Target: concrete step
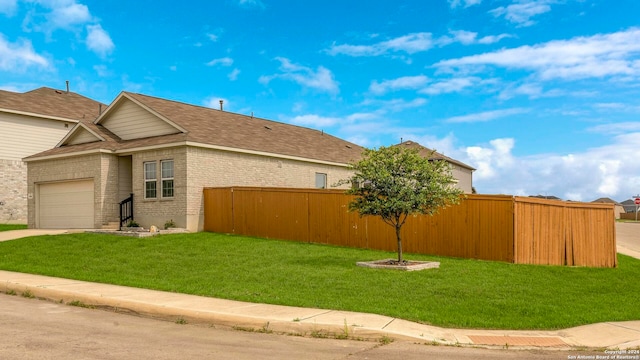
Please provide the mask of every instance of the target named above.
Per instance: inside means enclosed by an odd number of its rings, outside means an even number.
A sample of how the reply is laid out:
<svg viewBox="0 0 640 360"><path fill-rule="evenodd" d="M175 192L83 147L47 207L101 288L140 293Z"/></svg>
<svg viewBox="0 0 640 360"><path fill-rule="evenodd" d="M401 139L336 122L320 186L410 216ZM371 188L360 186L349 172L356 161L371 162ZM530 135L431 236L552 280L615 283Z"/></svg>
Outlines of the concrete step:
<svg viewBox="0 0 640 360"><path fill-rule="evenodd" d="M101 229L106 230L119 230L120 228L120 223L116 221L117 222L108 222L107 224L103 224L101 228Z"/></svg>

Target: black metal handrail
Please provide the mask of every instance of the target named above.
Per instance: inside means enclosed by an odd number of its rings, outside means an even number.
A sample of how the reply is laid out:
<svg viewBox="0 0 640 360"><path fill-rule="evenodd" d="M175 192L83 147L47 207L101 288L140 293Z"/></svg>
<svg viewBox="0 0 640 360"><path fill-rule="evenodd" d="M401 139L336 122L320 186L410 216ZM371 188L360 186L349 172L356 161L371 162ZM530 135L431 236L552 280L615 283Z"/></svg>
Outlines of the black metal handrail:
<svg viewBox="0 0 640 360"><path fill-rule="evenodd" d="M129 198L126 199L120 202L120 228L122 228L127 221L133 221L134 217L133 215L134 211L133 206L133 193L131 193Z"/></svg>

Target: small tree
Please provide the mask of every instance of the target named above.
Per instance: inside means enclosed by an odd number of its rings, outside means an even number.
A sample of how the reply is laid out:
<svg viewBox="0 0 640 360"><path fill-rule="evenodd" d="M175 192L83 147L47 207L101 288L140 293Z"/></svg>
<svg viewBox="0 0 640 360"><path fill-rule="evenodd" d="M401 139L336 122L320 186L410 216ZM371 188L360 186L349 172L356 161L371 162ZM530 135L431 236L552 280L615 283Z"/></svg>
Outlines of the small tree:
<svg viewBox="0 0 640 360"><path fill-rule="evenodd" d="M361 160L351 164L354 174L348 179L342 180L341 183L351 183L352 187L345 193L357 196L349 205L349 211L358 211L360 216L371 215L381 217L383 221L395 228L399 263L403 263L401 229L409 215L423 214L430 215L436 214L440 208L459 203L463 191L453 186L455 180L451 173L451 165L443 160L432 160L419 154L417 149L411 149L394 146L375 149L365 149Z"/></svg>

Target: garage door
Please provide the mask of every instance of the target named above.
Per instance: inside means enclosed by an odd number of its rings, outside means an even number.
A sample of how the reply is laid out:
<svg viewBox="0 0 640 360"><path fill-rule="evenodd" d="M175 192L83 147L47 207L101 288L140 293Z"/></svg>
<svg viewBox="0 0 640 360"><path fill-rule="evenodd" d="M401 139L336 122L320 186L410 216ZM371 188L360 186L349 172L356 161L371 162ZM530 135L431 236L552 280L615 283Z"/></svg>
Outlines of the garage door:
<svg viewBox="0 0 640 360"><path fill-rule="evenodd" d="M39 219L38 228L60 228L85 229L94 227L94 189L93 180L85 180L81 181L75 181L39 184L38 215Z"/></svg>

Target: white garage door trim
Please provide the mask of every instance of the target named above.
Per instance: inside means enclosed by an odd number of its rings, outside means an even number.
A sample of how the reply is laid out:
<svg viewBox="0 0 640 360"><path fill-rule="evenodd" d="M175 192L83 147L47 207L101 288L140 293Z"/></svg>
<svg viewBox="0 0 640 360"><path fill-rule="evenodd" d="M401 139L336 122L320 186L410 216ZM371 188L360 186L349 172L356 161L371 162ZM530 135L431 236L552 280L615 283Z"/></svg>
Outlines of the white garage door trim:
<svg viewBox="0 0 640 360"><path fill-rule="evenodd" d="M37 228L51 228L88 229L94 227L94 184L92 179L87 180L69 181L38 184L37 213Z"/></svg>

